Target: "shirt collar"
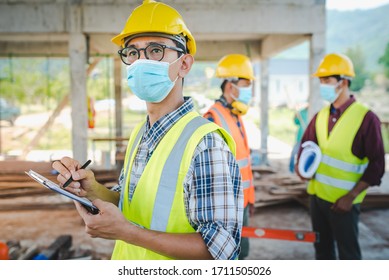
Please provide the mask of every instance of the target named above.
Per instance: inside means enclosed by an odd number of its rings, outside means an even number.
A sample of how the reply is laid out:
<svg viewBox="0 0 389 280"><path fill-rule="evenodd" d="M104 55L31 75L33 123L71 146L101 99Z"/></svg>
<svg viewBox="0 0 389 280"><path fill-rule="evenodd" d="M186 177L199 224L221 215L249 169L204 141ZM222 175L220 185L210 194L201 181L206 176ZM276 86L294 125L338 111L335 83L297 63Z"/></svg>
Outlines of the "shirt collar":
<svg viewBox="0 0 389 280"><path fill-rule="evenodd" d="M336 113L340 114L341 115L350 105L356 101L354 95L350 95L350 97L343 105L338 108L335 108L331 102L330 110L331 114Z"/></svg>
<svg viewBox="0 0 389 280"><path fill-rule="evenodd" d="M194 104L192 98L188 97L184 97L184 103L180 107L173 111L165 115L158 120L150 127L149 117L147 115L146 128L142 141L145 141L147 146L149 150L153 151L156 147L160 141L166 134L169 130L174 125L185 115L190 112L194 110Z"/></svg>

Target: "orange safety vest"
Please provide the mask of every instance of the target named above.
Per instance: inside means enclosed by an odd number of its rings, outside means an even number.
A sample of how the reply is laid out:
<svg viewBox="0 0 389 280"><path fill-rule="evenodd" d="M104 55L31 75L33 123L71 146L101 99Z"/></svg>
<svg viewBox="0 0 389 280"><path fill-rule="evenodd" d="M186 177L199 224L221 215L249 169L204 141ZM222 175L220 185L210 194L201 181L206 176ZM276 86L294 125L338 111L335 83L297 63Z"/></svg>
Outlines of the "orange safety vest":
<svg viewBox="0 0 389 280"><path fill-rule="evenodd" d="M232 136L235 141L236 145L236 159L239 166L242 179L241 183L243 188L244 194L244 207L246 207L248 203L253 204L255 203L255 190L253 184L253 176L251 167L250 154L250 149L248 145L247 137L245 129L242 120L241 116L236 116L241 124L241 128L238 127L236 119L234 119L230 110L222 105L220 102L216 102L203 116L211 115L214 120L214 122L226 130Z"/></svg>

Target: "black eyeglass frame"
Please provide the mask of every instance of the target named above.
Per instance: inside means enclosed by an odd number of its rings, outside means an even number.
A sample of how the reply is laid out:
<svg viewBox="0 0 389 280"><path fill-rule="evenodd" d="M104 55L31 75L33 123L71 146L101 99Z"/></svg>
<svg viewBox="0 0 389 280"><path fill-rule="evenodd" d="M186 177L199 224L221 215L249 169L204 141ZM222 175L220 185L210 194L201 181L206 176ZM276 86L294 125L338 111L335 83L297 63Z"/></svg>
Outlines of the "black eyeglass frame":
<svg viewBox="0 0 389 280"><path fill-rule="evenodd" d="M140 58L141 53L142 49L146 58L146 59L150 59L147 54L147 52L146 50L150 47L155 46L153 47L157 46L162 48L162 57L158 60L153 60L156 61L161 61L164 57L165 53L165 49L170 49L178 52L182 54L185 54L185 51L182 49L177 47L169 46L163 44L155 43L151 43L151 44L144 48L139 48L139 49L133 46L126 47L117 51L123 63L127 65L131 65L133 63L128 63L128 61L126 61L127 56L123 54L123 51L126 49L133 49L137 51L138 56L134 61L134 62Z"/></svg>

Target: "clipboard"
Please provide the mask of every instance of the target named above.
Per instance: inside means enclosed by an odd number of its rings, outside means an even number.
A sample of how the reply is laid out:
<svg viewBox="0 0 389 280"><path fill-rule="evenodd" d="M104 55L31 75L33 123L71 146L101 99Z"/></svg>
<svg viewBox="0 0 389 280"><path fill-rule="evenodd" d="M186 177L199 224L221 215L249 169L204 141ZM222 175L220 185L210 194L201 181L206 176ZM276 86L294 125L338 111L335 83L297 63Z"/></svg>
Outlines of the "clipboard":
<svg viewBox="0 0 389 280"><path fill-rule="evenodd" d="M97 214L99 213L99 209L95 206L94 206L92 202L86 198L75 195L74 194L67 191L45 177L36 172L32 170L28 171L30 172L24 172L31 178L45 187L53 191L65 196L82 204L89 212L93 214Z"/></svg>

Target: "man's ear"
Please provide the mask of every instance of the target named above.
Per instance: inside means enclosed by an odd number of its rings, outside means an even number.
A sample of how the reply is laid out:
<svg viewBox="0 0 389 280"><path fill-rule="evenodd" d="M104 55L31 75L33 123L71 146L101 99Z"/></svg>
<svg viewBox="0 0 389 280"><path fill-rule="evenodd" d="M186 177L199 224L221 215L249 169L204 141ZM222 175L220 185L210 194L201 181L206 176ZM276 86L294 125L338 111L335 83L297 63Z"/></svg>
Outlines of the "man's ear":
<svg viewBox="0 0 389 280"><path fill-rule="evenodd" d="M234 89L233 84L231 81L228 81L225 86L225 92L227 92L231 93L233 90Z"/></svg>
<svg viewBox="0 0 389 280"><path fill-rule="evenodd" d="M342 87L346 87L347 89L349 82L347 79L342 79L342 84L341 82Z"/></svg>
<svg viewBox="0 0 389 280"><path fill-rule="evenodd" d="M189 54L185 54L183 57L181 66L178 73L179 77L183 78L188 74L191 69L192 66L194 62L194 58L193 56Z"/></svg>

